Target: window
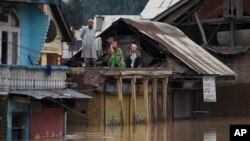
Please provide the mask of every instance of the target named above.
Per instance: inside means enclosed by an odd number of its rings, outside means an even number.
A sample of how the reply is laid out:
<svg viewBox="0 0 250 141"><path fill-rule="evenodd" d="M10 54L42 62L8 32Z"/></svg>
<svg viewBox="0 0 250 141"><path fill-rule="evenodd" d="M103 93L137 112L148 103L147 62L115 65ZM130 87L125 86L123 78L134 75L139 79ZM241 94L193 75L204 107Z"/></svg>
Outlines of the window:
<svg viewBox="0 0 250 141"><path fill-rule="evenodd" d="M20 48L19 43L20 45L20 21L17 14L14 10L8 9L4 9L1 15L0 16L0 64L19 64Z"/></svg>

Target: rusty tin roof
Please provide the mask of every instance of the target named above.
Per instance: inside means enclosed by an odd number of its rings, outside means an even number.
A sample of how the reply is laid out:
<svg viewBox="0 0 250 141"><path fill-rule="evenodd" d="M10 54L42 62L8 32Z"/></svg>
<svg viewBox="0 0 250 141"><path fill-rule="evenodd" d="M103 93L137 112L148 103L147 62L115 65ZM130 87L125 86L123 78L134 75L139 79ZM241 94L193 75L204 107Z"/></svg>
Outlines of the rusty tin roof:
<svg viewBox="0 0 250 141"><path fill-rule="evenodd" d="M234 76L237 74L220 61L205 50L200 46L187 37L182 31L177 28L167 24L163 23L149 21L139 20L135 20L123 18L118 20L114 23L107 29L98 36L102 36L111 30L115 30L114 26L117 26L117 23L121 22L126 23L129 27L134 29L132 30L142 34L161 44L161 49L170 52L176 57L196 72L201 75L207 75L230 76Z"/></svg>

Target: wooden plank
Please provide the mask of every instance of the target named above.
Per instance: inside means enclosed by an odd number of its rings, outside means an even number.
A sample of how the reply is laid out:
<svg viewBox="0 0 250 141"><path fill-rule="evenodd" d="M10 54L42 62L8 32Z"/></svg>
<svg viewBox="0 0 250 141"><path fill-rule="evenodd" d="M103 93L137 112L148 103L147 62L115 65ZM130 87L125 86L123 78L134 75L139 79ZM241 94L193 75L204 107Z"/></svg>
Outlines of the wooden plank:
<svg viewBox="0 0 250 141"><path fill-rule="evenodd" d="M207 45L208 43L206 35L201 23L197 13L196 11L195 14L196 21L201 33L203 41L203 43Z"/></svg>
<svg viewBox="0 0 250 141"><path fill-rule="evenodd" d="M232 46L233 48L235 43L234 42L235 37L234 39L234 33L235 27L234 26L234 22L235 21L231 20L230 27L230 42L231 40L230 44L231 48Z"/></svg>
<svg viewBox="0 0 250 141"><path fill-rule="evenodd" d="M222 9L224 9L223 14L224 17L228 17L229 15L230 8L230 4L229 0L224 0L223 5L224 8Z"/></svg>
<svg viewBox="0 0 250 141"><path fill-rule="evenodd" d="M172 71L166 70L140 70L135 69L131 70L116 70L104 71L103 70L102 75L107 76L122 75L120 76L129 75L143 75L154 76L167 75L172 74Z"/></svg>
<svg viewBox="0 0 250 141"><path fill-rule="evenodd" d="M239 18L243 17L243 9L244 11L243 6L243 0L235 0L234 3L235 1L236 10L236 14L237 18Z"/></svg>
<svg viewBox="0 0 250 141"><path fill-rule="evenodd" d="M156 122L158 118L157 117L157 113L158 115L157 110L157 78L155 78L154 77L152 86L153 88L153 122Z"/></svg>
<svg viewBox="0 0 250 141"><path fill-rule="evenodd" d="M105 104L105 90L104 92L105 86L105 79L106 78L102 77L100 79L100 84L102 91L101 89L100 96L100 105L101 111L100 126L100 131L103 132L105 131L105 120L106 122L105 109L106 105Z"/></svg>
<svg viewBox="0 0 250 141"><path fill-rule="evenodd" d="M167 95L168 81L168 77L167 77L163 79L163 84L162 82L163 88L163 121L166 122L167 120L167 99L168 99Z"/></svg>
<svg viewBox="0 0 250 141"><path fill-rule="evenodd" d="M149 124L150 123L150 119L149 106L149 101L148 97L149 99L148 90L148 77L145 77L143 80L143 85L144 97L144 101L145 109L144 107L145 111L145 120L146 124Z"/></svg>
<svg viewBox="0 0 250 141"><path fill-rule="evenodd" d="M122 86L122 79L120 76L118 80L117 78L117 85L118 93L118 97L120 108L120 116L121 120L119 121L121 121L121 125L124 125L125 123L125 112L123 102Z"/></svg>
<svg viewBox="0 0 250 141"><path fill-rule="evenodd" d="M132 120L132 125L135 125L136 123L136 83L135 85L136 81L136 77L134 76L131 80L131 88L132 96L131 100L132 114L132 119L131 122Z"/></svg>

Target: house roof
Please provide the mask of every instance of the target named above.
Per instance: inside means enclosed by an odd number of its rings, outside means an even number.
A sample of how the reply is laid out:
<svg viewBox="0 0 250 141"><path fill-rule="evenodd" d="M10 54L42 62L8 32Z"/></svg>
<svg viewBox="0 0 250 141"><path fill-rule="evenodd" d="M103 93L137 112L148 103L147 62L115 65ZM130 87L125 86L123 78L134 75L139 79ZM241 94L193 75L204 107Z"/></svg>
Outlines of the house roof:
<svg viewBox="0 0 250 141"><path fill-rule="evenodd" d="M59 5L50 5L52 11L56 20L57 21L62 33L64 38L63 39L62 41L67 42L72 42L74 37L73 33L71 31L67 21L66 20L63 14L62 13L60 8Z"/></svg>
<svg viewBox="0 0 250 141"><path fill-rule="evenodd" d="M142 17L138 15L97 15L96 17L95 15L94 22L95 26L97 30L96 33L96 35L100 35L99 34L110 26L112 25L112 23L121 18L137 19L139 19ZM101 23L97 23L101 21L98 21L98 18L102 20ZM101 29L99 29L100 27L99 28L96 26L101 26ZM99 25L100 24L102 25Z"/></svg>
<svg viewBox="0 0 250 141"><path fill-rule="evenodd" d="M11 94L18 95L23 95L32 97L39 100L46 98L61 99L91 99L92 97L82 93L80 93L71 89L56 89L52 90L22 90L12 91L8 92Z"/></svg>
<svg viewBox="0 0 250 141"><path fill-rule="evenodd" d="M190 39L181 31L177 28L167 24L163 23L148 21L137 20L125 19L120 19L115 22L109 28L104 31L99 35L100 37L104 36L113 30L120 24L126 24L128 28L129 28L141 35L142 38L148 37L150 39L155 41L159 43L162 50L166 52L169 52L188 66L196 72L201 75L205 75L226 76L234 76L237 74L205 50ZM127 29L122 29L125 30Z"/></svg>
<svg viewBox="0 0 250 141"><path fill-rule="evenodd" d="M146 6L142 12L141 13L142 19L146 19L149 20L155 17L159 14L161 13L181 0L149 0Z"/></svg>
<svg viewBox="0 0 250 141"><path fill-rule="evenodd" d="M181 0L177 2L176 3L176 4L169 7L165 9L156 15L150 20L155 21L162 21L167 17L168 17L168 21L167 19L166 23L170 23L178 18L184 14L189 14L189 15L196 11L197 9L203 5L205 0ZM186 12L189 10L190 10L190 12Z"/></svg>

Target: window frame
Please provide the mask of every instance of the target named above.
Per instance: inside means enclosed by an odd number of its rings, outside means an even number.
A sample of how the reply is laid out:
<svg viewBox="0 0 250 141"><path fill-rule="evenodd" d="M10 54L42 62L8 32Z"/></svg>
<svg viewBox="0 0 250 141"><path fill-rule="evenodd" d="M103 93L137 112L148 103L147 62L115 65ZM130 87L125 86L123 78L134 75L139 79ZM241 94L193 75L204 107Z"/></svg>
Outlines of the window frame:
<svg viewBox="0 0 250 141"><path fill-rule="evenodd" d="M7 51L7 64L14 64L19 65L20 63L20 32L21 34L20 30L21 22L20 18L15 10L11 9L7 9L11 12L7 14L8 16L8 23L6 25L8 26L0 26L0 39L2 39L2 32L7 32L8 36ZM19 27L13 27L11 26L12 20L12 16L14 13L17 18L18 18L19 22ZM15 61L12 60L13 52L12 48L15 46L17 46L17 53L13 54L16 55L17 55ZM17 33L17 45L15 45L12 43L13 39L13 33ZM0 64L2 64L2 41L0 41ZM13 12L13 14L10 13ZM17 63L12 63L15 62Z"/></svg>

